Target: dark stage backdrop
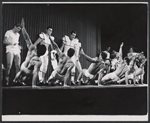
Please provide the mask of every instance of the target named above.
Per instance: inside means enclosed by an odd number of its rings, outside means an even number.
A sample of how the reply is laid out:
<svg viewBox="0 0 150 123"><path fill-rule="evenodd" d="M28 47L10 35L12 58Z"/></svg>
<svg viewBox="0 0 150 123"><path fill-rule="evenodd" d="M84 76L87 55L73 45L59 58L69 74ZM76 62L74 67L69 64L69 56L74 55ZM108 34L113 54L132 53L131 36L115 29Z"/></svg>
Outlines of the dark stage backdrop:
<svg viewBox="0 0 150 123"><path fill-rule="evenodd" d="M97 53L97 50L100 49L100 43L98 47L97 42L100 42L100 35L98 37L97 30L99 30L96 25L97 25L95 17L92 12L89 12L88 7L79 5L80 6L68 5L58 5L42 4L44 5L39 4L35 5L31 4L14 4L8 5L10 4L4 4L2 13L3 15L3 37L5 33L8 30L13 28L14 23L19 22L20 22L22 17L24 18L25 22L25 26L30 37L33 42L35 42L38 37L39 33L44 32L46 31L46 27L50 25L53 29L53 33L52 34L55 38L55 43L56 41L60 48L62 42L61 40L64 35L70 35L71 30L75 30L79 39L82 44L82 47L87 54L92 57L95 57ZM21 63L24 61L26 56L27 50L26 44L20 31L20 45L24 47L21 53ZM84 68L88 67L90 63L86 61L82 56L80 59L82 67ZM46 77L47 79L50 75L52 70L51 61L49 61L49 65ZM5 50L3 47L3 56L4 54L3 61L4 65L6 66ZM13 78L15 73L15 71L14 73L15 68L13 64L13 68L11 71L11 78Z"/></svg>

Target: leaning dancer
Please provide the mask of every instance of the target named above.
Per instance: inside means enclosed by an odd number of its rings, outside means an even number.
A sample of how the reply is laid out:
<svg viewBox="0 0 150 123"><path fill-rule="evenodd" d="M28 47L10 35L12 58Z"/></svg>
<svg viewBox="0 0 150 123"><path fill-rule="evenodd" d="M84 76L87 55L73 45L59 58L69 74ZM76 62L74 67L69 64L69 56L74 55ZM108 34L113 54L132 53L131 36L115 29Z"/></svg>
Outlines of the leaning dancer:
<svg viewBox="0 0 150 123"><path fill-rule="evenodd" d="M116 69L114 72L109 73L103 77L101 81L100 80L100 84L104 84L115 83L116 82L125 76L125 72L128 71L128 64L125 58L123 61L122 56L122 52L123 42L120 46L119 54L118 55L118 59L117 59L118 61ZM117 58L117 56L115 57Z"/></svg>
<svg viewBox="0 0 150 123"><path fill-rule="evenodd" d="M88 84L89 81L94 81L97 75L99 75L103 74L98 72L103 69L103 71L105 70L106 72L106 74L109 69L110 64L109 59L109 53L105 51L101 53L100 53L98 57L92 58L85 54L82 48L80 51L80 54L84 56L85 57L87 61L91 62L91 64L88 69L83 69L81 73L79 74L78 78L77 83L81 83L81 81L80 81L82 77L82 76L86 77L86 82L84 82L84 84ZM106 65L107 64L109 65Z"/></svg>
<svg viewBox="0 0 150 123"><path fill-rule="evenodd" d="M47 82L51 82L51 80L58 80L62 82L64 82L64 84L62 85L67 86L68 83L66 83L71 81L71 71L74 66L74 64L71 58L74 54L75 52L75 50L71 48L68 49L67 56L63 53L61 51L58 46L54 41L54 40L51 39L51 41L52 45L57 52L59 57L59 61L57 67L52 73L50 77L48 78Z"/></svg>
<svg viewBox="0 0 150 123"><path fill-rule="evenodd" d="M36 86L36 82L38 77L38 73L40 69L41 63L42 65L40 58L38 58L46 52L46 47L43 45L39 46L37 50L35 44L32 44L31 40L27 32L26 31L25 26L24 19L22 19L22 33L27 45L28 49L28 51L25 61L22 63L20 71L18 72L14 80L12 81L15 82L21 82L21 83L28 79L32 76L32 87L35 88Z"/></svg>

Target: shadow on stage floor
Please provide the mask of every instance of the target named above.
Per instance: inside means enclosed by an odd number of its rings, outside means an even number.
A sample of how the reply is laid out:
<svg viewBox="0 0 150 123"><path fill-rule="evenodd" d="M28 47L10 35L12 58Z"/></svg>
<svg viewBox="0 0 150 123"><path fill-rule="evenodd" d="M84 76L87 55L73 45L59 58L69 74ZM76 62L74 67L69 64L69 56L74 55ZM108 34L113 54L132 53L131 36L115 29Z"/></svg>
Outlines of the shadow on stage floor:
<svg viewBox="0 0 150 123"><path fill-rule="evenodd" d="M36 89L32 89L31 86L17 86L3 87L2 94L2 115L16 115L20 114L39 115L146 115L147 113L147 95L148 89L147 84L143 84L145 85L135 85L137 86L131 85L128 86L124 85L116 85L98 86L94 85L78 86L71 86L67 87L59 86L40 86Z"/></svg>

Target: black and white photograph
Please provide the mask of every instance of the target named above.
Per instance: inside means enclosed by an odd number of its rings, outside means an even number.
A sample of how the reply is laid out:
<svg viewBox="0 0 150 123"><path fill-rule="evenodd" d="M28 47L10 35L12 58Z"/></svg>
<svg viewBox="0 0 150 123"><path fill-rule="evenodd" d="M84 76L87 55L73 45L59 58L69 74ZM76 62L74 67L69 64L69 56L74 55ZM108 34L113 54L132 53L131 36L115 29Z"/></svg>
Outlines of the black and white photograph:
<svg viewBox="0 0 150 123"><path fill-rule="evenodd" d="M2 24L1 34L2 38L1 49L1 71L2 113L2 121L148 121L149 111L149 2L2 2L1 8L2 8L1 16Z"/></svg>

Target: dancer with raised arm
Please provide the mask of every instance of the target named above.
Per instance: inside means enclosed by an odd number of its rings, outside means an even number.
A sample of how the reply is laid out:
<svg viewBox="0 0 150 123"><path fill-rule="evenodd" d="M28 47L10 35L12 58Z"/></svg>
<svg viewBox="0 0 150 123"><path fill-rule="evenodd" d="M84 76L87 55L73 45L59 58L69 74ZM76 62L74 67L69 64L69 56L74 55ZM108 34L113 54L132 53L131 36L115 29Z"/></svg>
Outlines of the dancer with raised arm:
<svg viewBox="0 0 150 123"><path fill-rule="evenodd" d="M109 59L109 53L105 51L101 53L100 53L98 57L92 58L84 53L83 49L80 50L80 55L83 55L86 59L87 61L91 62L91 64L88 69L83 69L81 73L80 73L78 77L77 82L81 83L81 81L80 81L83 75L84 76L86 77L86 82L85 80L84 84L88 84L90 81L94 81L97 75L98 76L100 75L99 71L103 69L104 70L105 68L106 74L109 69L110 64ZM108 63L108 65L106 68L106 64Z"/></svg>
<svg viewBox="0 0 150 123"><path fill-rule="evenodd" d="M46 48L45 45L40 45L37 50L36 45L39 43L33 44L32 43L32 42L25 28L24 18L23 20L22 18L22 24L21 22L22 28L22 33L27 45L28 49L27 55L25 61L22 63L20 71L18 72L14 80L12 81L15 82L19 82L23 84L24 86L24 83L23 82L30 78L32 75L32 87L35 88L37 87L36 84L38 77L38 72L40 71L40 67L42 63L40 57L42 55L46 52Z"/></svg>

